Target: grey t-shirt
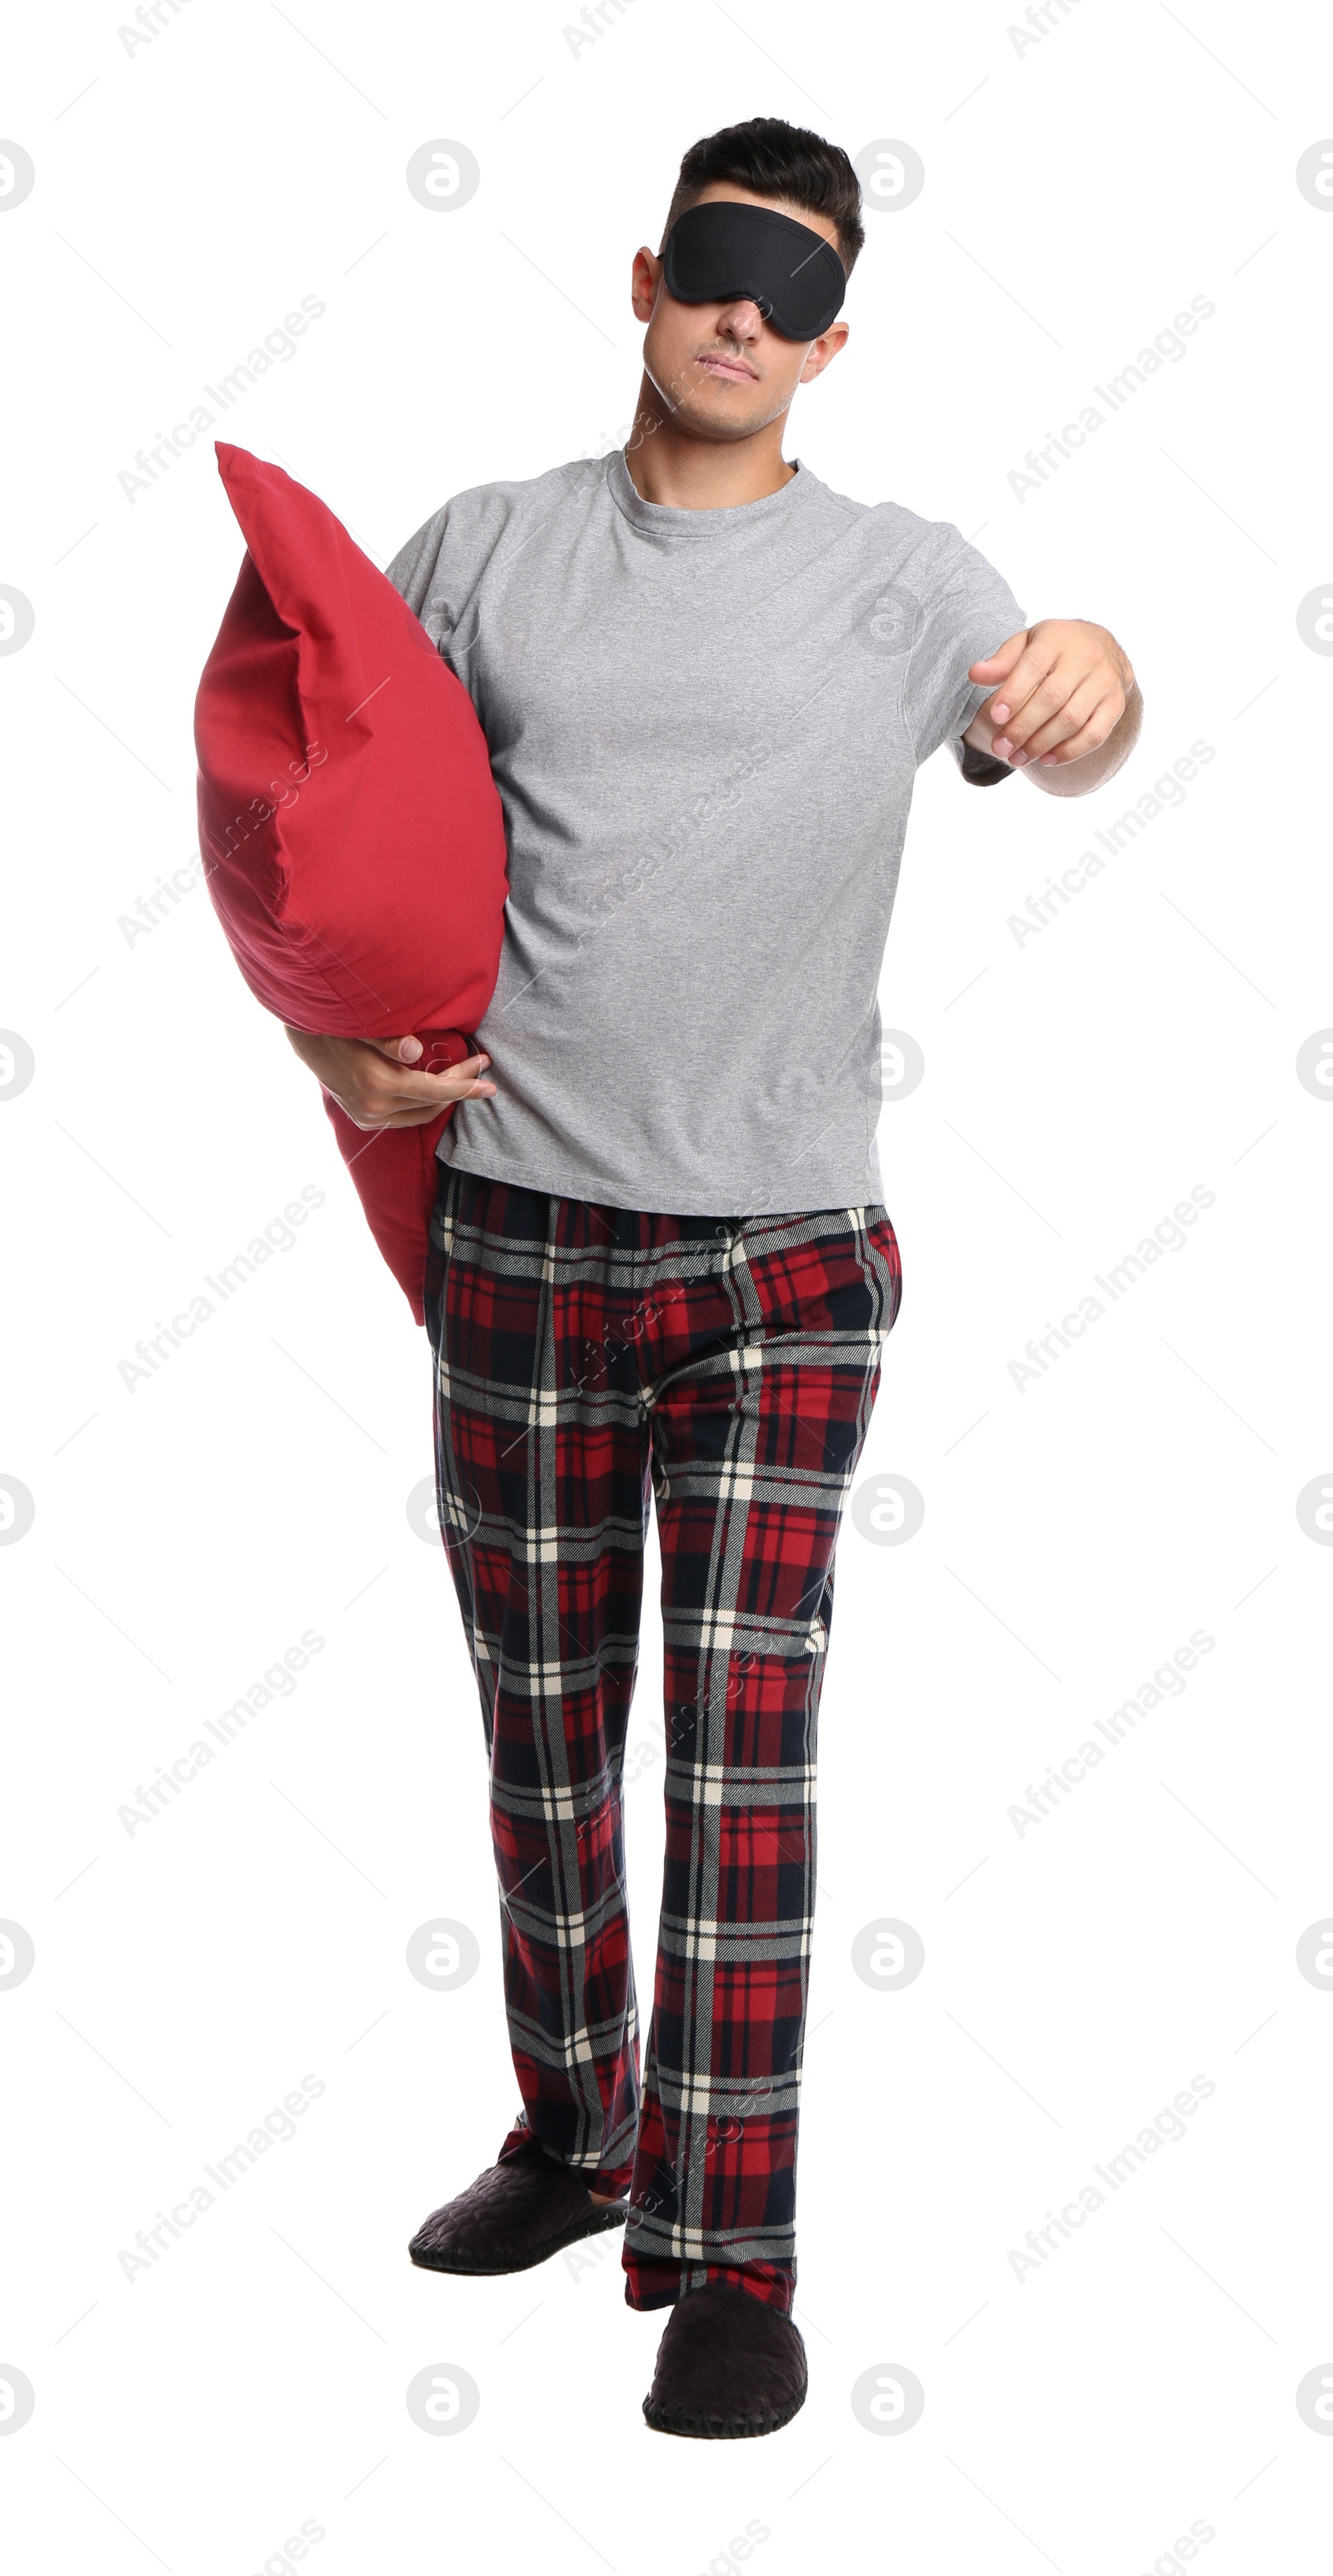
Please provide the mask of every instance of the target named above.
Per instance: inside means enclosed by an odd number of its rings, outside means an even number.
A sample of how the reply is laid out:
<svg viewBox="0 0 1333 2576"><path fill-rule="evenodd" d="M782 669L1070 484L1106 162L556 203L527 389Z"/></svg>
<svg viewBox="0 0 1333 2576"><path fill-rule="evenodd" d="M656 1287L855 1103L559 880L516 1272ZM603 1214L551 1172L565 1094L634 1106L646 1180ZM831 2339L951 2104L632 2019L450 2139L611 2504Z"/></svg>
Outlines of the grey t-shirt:
<svg viewBox="0 0 1333 2576"><path fill-rule="evenodd" d="M780 491L739 507L692 510L646 503L619 453L457 495L406 544L387 572L474 700L508 825L510 887L497 991L475 1035L492 1058L495 1098L461 1103L441 1138L440 1157L464 1170L567 1196L661 1213L742 1214L876 1203L883 1197L875 1134L881 1101L877 991L916 767L947 741L964 775L982 784L1013 773L965 750L959 738L989 691L968 681L968 668L1026 622L1006 582L952 525L837 495L802 465Z"/></svg>

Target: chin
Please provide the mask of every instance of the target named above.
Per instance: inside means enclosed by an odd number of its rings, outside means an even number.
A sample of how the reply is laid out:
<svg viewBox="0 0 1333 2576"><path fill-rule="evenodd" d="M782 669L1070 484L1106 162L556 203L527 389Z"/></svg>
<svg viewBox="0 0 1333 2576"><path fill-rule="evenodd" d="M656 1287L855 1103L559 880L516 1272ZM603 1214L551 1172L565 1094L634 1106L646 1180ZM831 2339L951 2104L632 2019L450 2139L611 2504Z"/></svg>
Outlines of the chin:
<svg viewBox="0 0 1333 2576"><path fill-rule="evenodd" d="M713 402L695 397L680 405L675 415L676 424L702 438L721 440L741 439L751 435L771 417L769 410L763 405L742 409L722 392Z"/></svg>

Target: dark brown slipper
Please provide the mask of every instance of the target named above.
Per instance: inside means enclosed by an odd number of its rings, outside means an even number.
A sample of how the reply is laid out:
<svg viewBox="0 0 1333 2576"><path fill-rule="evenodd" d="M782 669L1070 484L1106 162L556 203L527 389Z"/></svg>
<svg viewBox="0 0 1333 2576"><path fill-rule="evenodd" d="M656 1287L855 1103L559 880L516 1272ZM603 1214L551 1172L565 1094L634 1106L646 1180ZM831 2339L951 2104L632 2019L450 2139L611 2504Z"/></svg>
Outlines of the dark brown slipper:
<svg viewBox="0 0 1333 2576"><path fill-rule="evenodd" d="M429 2216L409 2245L410 2260L419 2267L455 2274L498 2275L529 2269L581 2238L625 2223L628 2200L598 2208L582 2175L552 2159L535 2143L483 2173L468 2189Z"/></svg>
<svg viewBox="0 0 1333 2576"><path fill-rule="evenodd" d="M799 2330L785 2312L729 2285L711 2283L685 2294L673 2308L658 2353L653 2385L642 2406L649 2427L666 2433L710 2439L745 2438L774 2432L790 2421L803 2405L808 2388L805 2347Z"/></svg>

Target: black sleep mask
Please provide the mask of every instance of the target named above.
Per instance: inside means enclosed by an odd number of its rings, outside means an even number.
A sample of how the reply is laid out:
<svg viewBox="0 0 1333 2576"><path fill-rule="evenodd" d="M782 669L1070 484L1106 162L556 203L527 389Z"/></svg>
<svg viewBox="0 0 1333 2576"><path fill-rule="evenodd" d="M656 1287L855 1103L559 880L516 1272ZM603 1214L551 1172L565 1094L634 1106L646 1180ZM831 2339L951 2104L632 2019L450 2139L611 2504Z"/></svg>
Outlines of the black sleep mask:
<svg viewBox="0 0 1333 2576"><path fill-rule="evenodd" d="M663 250L665 283L671 295L683 303L725 302L737 297L752 299L779 336L796 341L812 341L830 326L844 301L847 279L839 256L821 234L789 217L760 206L728 200L711 200L685 210L671 226Z"/></svg>

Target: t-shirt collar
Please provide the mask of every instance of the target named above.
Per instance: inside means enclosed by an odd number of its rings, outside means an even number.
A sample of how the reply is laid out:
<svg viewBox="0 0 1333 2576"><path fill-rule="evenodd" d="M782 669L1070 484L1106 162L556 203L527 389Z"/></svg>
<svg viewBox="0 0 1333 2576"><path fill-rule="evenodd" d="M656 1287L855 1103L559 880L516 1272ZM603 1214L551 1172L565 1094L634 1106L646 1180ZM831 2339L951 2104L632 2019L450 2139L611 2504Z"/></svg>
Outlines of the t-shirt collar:
<svg viewBox="0 0 1333 2576"><path fill-rule="evenodd" d="M607 458L607 484L613 500L624 517L644 534L688 541L724 539L734 531L750 528L803 507L816 479L798 458L789 460L797 470L782 488L748 503L712 508L690 509L649 502L640 495L628 470L624 450L615 450Z"/></svg>

